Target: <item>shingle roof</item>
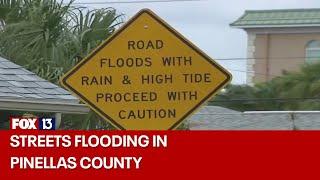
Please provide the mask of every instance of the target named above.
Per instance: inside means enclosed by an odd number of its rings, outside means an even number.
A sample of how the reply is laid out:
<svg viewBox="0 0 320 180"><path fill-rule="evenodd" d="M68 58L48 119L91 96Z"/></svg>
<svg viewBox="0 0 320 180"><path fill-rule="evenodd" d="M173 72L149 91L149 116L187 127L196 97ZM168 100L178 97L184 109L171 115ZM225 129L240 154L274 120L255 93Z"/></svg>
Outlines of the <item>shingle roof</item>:
<svg viewBox="0 0 320 180"><path fill-rule="evenodd" d="M253 10L245 11L244 15L242 15L239 19L229 25L233 26L231 27L248 28L271 27L320 27L320 9L284 9L282 10Z"/></svg>
<svg viewBox="0 0 320 180"><path fill-rule="evenodd" d="M203 106L196 114L192 115L189 119L189 128L192 130L209 130L214 129L212 130L221 129L231 129L230 126L232 126L236 124L240 124L242 123L241 112L222 107L216 106Z"/></svg>
<svg viewBox="0 0 320 180"><path fill-rule="evenodd" d="M57 102L61 103L65 102L72 103L78 103L78 99L70 94L70 93L62 88L39 77L37 75L10 61L1 57L0 58L0 99L8 99L27 100L31 100L48 102Z"/></svg>
<svg viewBox="0 0 320 180"><path fill-rule="evenodd" d="M190 130L291 130L295 129L304 130L320 130L320 111L253 111L241 112L221 107L215 106L205 106L198 112L189 118L189 126Z"/></svg>

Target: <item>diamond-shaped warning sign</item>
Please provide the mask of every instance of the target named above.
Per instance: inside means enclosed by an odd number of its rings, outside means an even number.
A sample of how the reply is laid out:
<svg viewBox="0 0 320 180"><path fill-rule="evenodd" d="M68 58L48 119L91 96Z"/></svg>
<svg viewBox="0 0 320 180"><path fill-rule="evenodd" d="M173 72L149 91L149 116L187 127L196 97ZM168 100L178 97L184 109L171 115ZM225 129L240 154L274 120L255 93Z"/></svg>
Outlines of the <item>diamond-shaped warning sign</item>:
<svg viewBox="0 0 320 180"><path fill-rule="evenodd" d="M124 25L86 58L78 64L62 78L62 84L90 106L96 112L108 121L120 129L141 130L164 130L176 128L183 120L194 112L197 108L208 100L231 80L231 76L228 72L152 12L146 9L141 11Z"/></svg>

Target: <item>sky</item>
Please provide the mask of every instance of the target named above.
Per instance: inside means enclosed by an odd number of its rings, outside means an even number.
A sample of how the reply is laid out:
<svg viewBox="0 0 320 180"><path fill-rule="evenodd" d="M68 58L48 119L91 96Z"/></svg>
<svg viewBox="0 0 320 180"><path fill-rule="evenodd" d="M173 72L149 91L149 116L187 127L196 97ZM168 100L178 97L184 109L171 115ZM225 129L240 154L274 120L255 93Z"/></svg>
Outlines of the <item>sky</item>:
<svg viewBox="0 0 320 180"><path fill-rule="evenodd" d="M127 20L140 10L147 7L153 11L207 54L214 59L235 58L246 58L246 54L247 36L245 31L241 29L232 28L228 25L237 19L247 10L278 9L312 8L320 8L320 0L202 0L204 1L184 2L138 3L122 4L113 3L111 4L87 5L83 4L81 5L91 8L113 7L120 13L125 14L125 20ZM233 76L232 84L246 84L246 61L244 60L227 61L217 60L217 62L231 72ZM76 0L76 2L116 2L117 0ZM131 1L129 0L118 0L120 1Z"/></svg>

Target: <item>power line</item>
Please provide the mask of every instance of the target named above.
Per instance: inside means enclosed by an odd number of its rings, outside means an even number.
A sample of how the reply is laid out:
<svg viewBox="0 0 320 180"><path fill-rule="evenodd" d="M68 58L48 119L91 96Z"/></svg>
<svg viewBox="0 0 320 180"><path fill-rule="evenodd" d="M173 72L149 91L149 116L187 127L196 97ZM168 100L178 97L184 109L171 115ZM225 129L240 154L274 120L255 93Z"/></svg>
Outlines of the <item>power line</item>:
<svg viewBox="0 0 320 180"><path fill-rule="evenodd" d="M285 61L293 59L312 59L310 60L315 59L320 60L320 57L282 57L266 58L261 57L253 58L248 58L236 57L234 58L214 58L214 60L225 61L238 61L255 60L274 60Z"/></svg>
<svg viewBox="0 0 320 180"><path fill-rule="evenodd" d="M225 103L234 102L276 102L274 101L287 102L296 101L307 100L320 101L320 98L316 97L309 97L305 98L257 98L249 99L245 98L241 99L237 99L221 100L215 100L209 101L213 103L216 102L220 102L222 103L227 102Z"/></svg>
<svg viewBox="0 0 320 180"><path fill-rule="evenodd" d="M280 75L268 74L256 72L248 71L244 70L230 69L228 70L233 71L239 72L252 74L264 76L268 76L277 77L282 76Z"/></svg>
<svg viewBox="0 0 320 180"><path fill-rule="evenodd" d="M76 2L72 4L97 4L95 5L104 4L125 4L142 3L163 3L180 2L189 2L202 1L206 1L204 0L149 0L151 1L145 0L138 0L134 1L109 1L93 2Z"/></svg>

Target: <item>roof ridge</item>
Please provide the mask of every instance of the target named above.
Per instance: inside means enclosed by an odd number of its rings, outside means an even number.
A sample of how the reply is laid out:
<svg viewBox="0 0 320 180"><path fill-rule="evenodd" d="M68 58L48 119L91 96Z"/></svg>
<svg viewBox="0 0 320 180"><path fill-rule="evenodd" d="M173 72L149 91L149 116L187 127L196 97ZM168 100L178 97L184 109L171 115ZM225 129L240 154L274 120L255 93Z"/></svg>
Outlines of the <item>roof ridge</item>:
<svg viewBox="0 0 320 180"><path fill-rule="evenodd" d="M320 8L294 8L290 9L270 9L254 10L245 10L246 14L248 11L248 13L255 12L287 12L302 11L320 11Z"/></svg>
<svg viewBox="0 0 320 180"><path fill-rule="evenodd" d="M268 27L294 27L292 26L300 27L304 27L309 26L307 27L315 26L319 27L320 21L320 8L303 8L299 9L284 9L262 10L246 10L244 14L234 22L229 25L233 27L248 28L259 27L263 28Z"/></svg>
<svg viewBox="0 0 320 180"><path fill-rule="evenodd" d="M282 18L276 17L278 18L262 18L258 19L261 21L270 20L296 20L298 19L290 18ZM317 19L317 21L320 17L306 17L304 18L300 18L297 20L310 20ZM244 21L256 21L256 19L243 19L245 20L241 20Z"/></svg>

